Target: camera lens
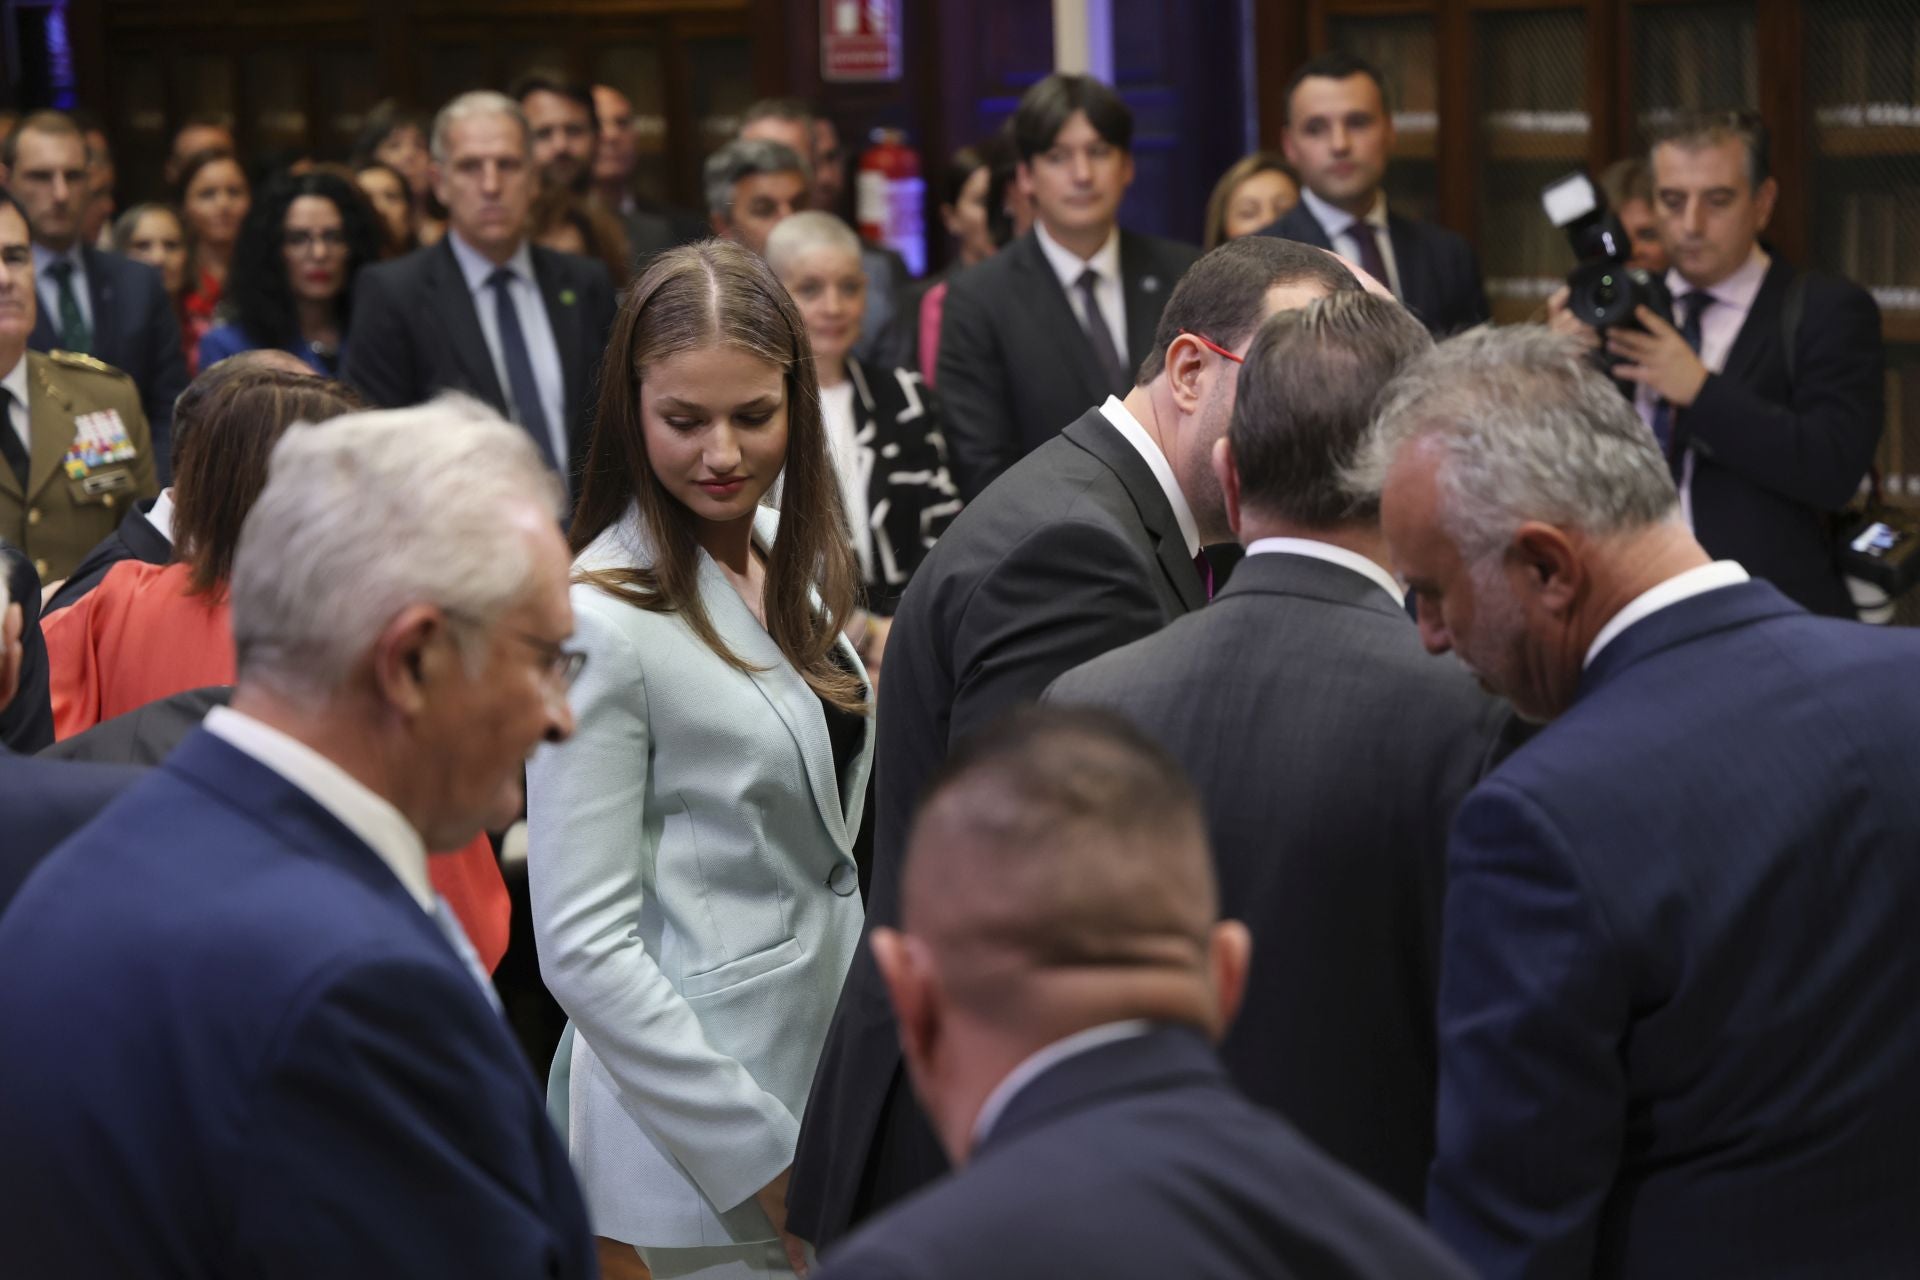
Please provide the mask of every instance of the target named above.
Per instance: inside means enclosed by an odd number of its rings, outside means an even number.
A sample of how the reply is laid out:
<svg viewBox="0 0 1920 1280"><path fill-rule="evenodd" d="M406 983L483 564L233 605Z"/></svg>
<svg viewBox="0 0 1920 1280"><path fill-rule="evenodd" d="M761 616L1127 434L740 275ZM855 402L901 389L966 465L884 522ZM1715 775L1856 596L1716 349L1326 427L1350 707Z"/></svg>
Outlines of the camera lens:
<svg viewBox="0 0 1920 1280"><path fill-rule="evenodd" d="M1619 296L1618 282L1612 274L1601 275L1594 286L1593 297L1598 307L1602 309L1610 309Z"/></svg>

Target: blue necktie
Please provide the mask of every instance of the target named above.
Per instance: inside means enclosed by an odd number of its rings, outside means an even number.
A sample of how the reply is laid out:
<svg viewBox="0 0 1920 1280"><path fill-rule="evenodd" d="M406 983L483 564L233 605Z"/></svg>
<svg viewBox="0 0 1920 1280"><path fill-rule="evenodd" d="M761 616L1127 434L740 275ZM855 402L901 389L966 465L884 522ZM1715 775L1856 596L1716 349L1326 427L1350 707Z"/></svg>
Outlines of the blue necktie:
<svg viewBox="0 0 1920 1280"><path fill-rule="evenodd" d="M1713 295L1702 290L1697 290L1680 298L1681 315L1680 334L1697 355L1702 345L1702 313L1714 300ZM1656 405L1654 416L1654 430L1663 453L1677 469L1677 459L1674 453L1672 437L1675 414L1673 406L1662 398Z"/></svg>
<svg viewBox="0 0 1920 1280"><path fill-rule="evenodd" d="M495 269L486 282L494 290L497 328L510 385L509 392L516 419L533 437L549 466L564 474L565 468L556 457L548 423L522 328L509 289L515 274L504 267Z"/></svg>

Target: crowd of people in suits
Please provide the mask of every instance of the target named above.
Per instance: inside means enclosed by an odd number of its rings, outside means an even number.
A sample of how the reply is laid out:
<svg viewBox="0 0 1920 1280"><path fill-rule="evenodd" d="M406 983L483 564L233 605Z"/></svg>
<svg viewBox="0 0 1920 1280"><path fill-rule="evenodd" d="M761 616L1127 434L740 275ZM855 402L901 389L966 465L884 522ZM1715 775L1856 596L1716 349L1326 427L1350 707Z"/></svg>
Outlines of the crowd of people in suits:
<svg viewBox="0 0 1920 1280"><path fill-rule="evenodd" d="M1831 528L1872 464L1882 413L1879 314L1858 285L1791 266L1764 239L1776 194L1764 129L1743 116L1680 116L1604 180L1646 268L1664 272L1677 309L1597 334L1556 293L1534 323L1494 328L1472 250L1383 195L1393 118L1373 68L1330 53L1291 76L1283 153L1253 153L1220 178L1199 249L1121 228L1134 119L1109 85L1061 73L1029 88L1000 136L957 153L937 192L956 265L925 281L838 218L845 168L834 126L800 101L757 103L705 164L701 219L636 196L630 102L547 74L455 97L431 118L377 111L350 166L298 162L252 182L225 123L191 122L168 160L179 201L112 212L110 154L84 117L27 115L0 151L0 968L0 1271L9 1276L280 1275L1011 1277L1889 1277L1920 1269L1920 959L1899 938L1920 905L1920 807L1901 764L1920 727L1914 634L1857 622Z"/></svg>

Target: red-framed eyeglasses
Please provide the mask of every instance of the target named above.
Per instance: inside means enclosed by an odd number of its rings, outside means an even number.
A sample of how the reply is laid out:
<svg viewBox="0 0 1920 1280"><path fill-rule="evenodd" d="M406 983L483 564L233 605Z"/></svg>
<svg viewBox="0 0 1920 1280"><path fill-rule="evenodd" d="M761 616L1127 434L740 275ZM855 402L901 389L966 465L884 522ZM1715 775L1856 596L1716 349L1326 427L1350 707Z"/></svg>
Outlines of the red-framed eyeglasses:
<svg viewBox="0 0 1920 1280"><path fill-rule="evenodd" d="M1180 329L1179 334L1193 338L1215 353L1237 364L1244 364L1244 358L1226 349L1205 336L1190 330Z"/></svg>

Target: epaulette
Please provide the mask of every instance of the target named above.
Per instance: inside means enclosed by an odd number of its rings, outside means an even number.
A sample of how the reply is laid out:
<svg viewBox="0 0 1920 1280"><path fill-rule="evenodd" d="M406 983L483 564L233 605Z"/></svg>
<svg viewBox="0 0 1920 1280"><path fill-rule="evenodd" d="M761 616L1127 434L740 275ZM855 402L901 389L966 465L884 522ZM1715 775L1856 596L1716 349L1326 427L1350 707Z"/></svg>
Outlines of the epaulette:
<svg viewBox="0 0 1920 1280"><path fill-rule="evenodd" d="M49 359L60 366L67 368L83 369L91 372L132 381L131 375L88 354L59 350L54 350L48 353Z"/></svg>

